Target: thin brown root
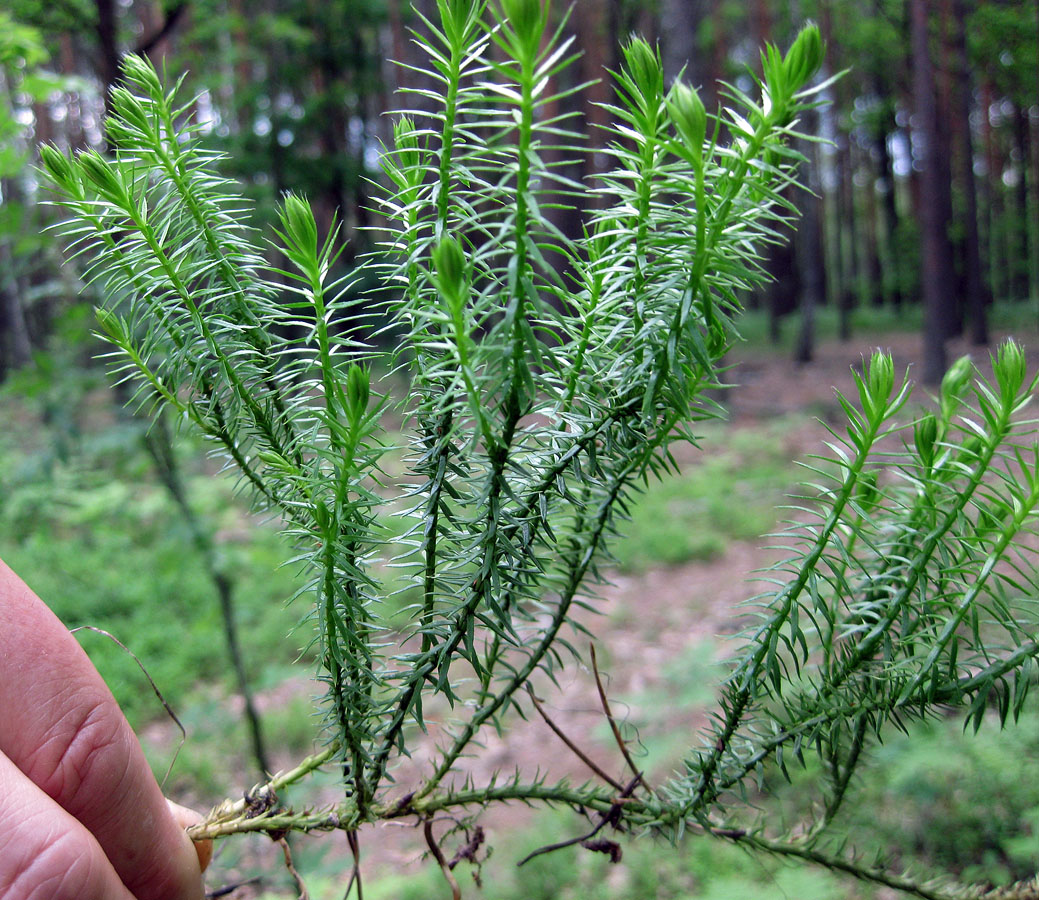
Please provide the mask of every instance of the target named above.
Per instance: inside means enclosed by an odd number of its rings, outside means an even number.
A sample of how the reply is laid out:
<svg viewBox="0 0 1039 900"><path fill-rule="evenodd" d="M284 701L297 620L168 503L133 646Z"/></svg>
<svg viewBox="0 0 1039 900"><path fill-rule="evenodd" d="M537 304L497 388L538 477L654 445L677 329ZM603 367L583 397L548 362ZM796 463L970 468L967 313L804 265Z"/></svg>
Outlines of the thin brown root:
<svg viewBox="0 0 1039 900"><path fill-rule="evenodd" d="M357 888L357 900L363 900L363 883L360 868L360 860L359 841L356 830L346 831L347 840L353 857L353 865L351 873L344 896L344 900L348 900L355 884Z"/></svg>
<svg viewBox="0 0 1039 900"><path fill-rule="evenodd" d="M290 847L286 838L282 836L275 841L281 846L283 853L285 866L295 883L298 892L298 896L297 900L310 900L310 896L305 884L301 876L294 866Z"/></svg>
<svg viewBox="0 0 1039 900"><path fill-rule="evenodd" d="M240 888L248 886L261 884L262 879L259 875L245 880L231 883L209 891L205 893L206 900L216 900L230 895Z"/></svg>
<svg viewBox="0 0 1039 900"><path fill-rule="evenodd" d="M433 834L432 825L432 819L426 818L423 824L423 830L426 842L431 854L437 862L452 891L452 900L461 900L461 889Z"/></svg>
<svg viewBox="0 0 1039 900"><path fill-rule="evenodd" d="M594 676L602 708L611 728L612 733L625 761L636 778L651 795L655 792L645 780L632 758L611 710L597 664L596 654L594 644L589 647Z"/></svg>
<svg viewBox="0 0 1039 900"><path fill-rule="evenodd" d="M99 634L107 638L117 645L121 650L131 657L144 675L152 690L167 714L176 725L181 734L181 738L176 748L161 782L160 787L164 787L167 780L172 771L181 750L187 739L187 731L163 695L140 659L124 644L108 631L92 625L83 625L69 630L72 635L80 631L85 630Z"/></svg>
<svg viewBox="0 0 1039 900"><path fill-rule="evenodd" d="M623 789L622 785L603 770L580 749L561 729L548 715L544 709L542 704L535 694L532 687L528 684L527 689L535 709L549 727L582 762L605 782L618 791Z"/></svg>

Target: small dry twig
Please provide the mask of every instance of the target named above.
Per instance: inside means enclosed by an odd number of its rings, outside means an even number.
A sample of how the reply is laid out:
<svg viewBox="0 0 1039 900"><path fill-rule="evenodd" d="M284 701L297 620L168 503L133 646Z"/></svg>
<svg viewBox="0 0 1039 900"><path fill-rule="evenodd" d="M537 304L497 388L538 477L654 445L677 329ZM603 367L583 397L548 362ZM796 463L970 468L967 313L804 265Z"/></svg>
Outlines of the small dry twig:
<svg viewBox="0 0 1039 900"><path fill-rule="evenodd" d="M596 654L594 645L590 645L590 653L594 675L602 708L610 726L616 742L624 758L630 769L636 776L637 782L641 782L649 793L653 795L653 790L646 782L633 760L617 724L612 714L597 664Z"/></svg>
<svg viewBox="0 0 1039 900"><path fill-rule="evenodd" d="M176 748L161 782L159 787L164 787L167 780L170 775L181 750L187 739L187 732L180 720L166 700L141 660L123 643L108 631L92 625L82 625L69 630L73 635L80 631L85 630L99 634L109 639L133 659L147 680L152 690L167 714L175 724L181 733L181 738Z"/></svg>
<svg viewBox="0 0 1039 900"><path fill-rule="evenodd" d="M461 900L461 889L451 869L433 835L432 827L433 823L431 818L426 818L423 823L423 830L426 842L431 854L439 865L452 891L452 900Z"/></svg>
<svg viewBox="0 0 1039 900"><path fill-rule="evenodd" d="M346 832L347 839L353 858L353 865L351 873L344 896L344 900L348 900L355 883L357 888L357 900L363 900L363 883L360 868L360 860L359 841L356 830L351 830Z"/></svg>
<svg viewBox="0 0 1039 900"><path fill-rule="evenodd" d="M310 896L302 877L296 869L293 863L291 851L288 841L283 835L276 841L282 848L286 868L293 879L299 893L298 900L310 900Z"/></svg>
<svg viewBox="0 0 1039 900"><path fill-rule="evenodd" d="M622 785L603 770L580 749L560 728L548 715L544 709L542 704L535 694L532 687L528 684L527 689L533 704L535 708L549 727L577 757L597 775L617 791L622 790Z"/></svg>

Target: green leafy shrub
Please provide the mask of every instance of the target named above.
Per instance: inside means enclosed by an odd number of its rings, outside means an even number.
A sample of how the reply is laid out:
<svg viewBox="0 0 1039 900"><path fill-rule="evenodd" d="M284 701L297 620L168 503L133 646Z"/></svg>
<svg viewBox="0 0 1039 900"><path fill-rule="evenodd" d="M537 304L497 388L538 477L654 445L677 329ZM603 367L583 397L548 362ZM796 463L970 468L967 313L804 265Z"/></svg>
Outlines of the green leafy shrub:
<svg viewBox="0 0 1039 900"><path fill-rule="evenodd" d="M310 604L318 677L326 684L325 749L246 798L221 804L192 835L358 828L379 820L417 818L448 881L458 888L432 828L435 817L506 801L563 805L590 817L595 828L564 843L618 857L610 829L696 835L821 865L930 898L977 896L982 890L919 880L849 854L833 825L874 742L890 729L948 706L962 707L976 727L994 703L1003 722L1017 716L1026 700L1039 645L1015 598L1034 593L1034 574L1018 536L1030 530L1039 493L1039 450L1025 449L1021 412L1031 393L1020 348L1008 342L995 360L995 384L976 379L965 360L945 379L936 413L900 423L909 387L897 381L890 357L876 353L858 379L858 403L841 398L848 425L832 439L801 521L789 534L790 552L754 605L710 729L673 778L653 787L640 773L583 785L502 775L481 781L458 773L484 732L529 709L527 692L540 673L552 679L572 654L578 610L599 607L595 586L637 488L675 467L668 448L677 440L697 442L697 423L717 412L707 394L731 340L739 292L763 279L762 254L794 211L781 193L795 180L797 119L819 89L805 87L823 59L819 31L806 27L786 54L768 47L755 98L727 86L725 109L711 114L687 85L665 88L659 54L638 37L625 45L607 135L614 168L591 186L569 181L565 163L585 152L565 110L579 89L559 86L574 49L541 0L438 0L439 19L418 36L430 60L413 112L395 118L382 211L391 228L378 262L387 290L363 301L384 304L403 336L392 360L409 374L402 410L410 435L404 533L388 547L377 524L380 508L400 509L380 488L384 398L372 393L369 371L380 351L356 340L363 305L330 280L336 233L322 237L303 198L285 197L277 237L288 268L274 271L240 215L235 187L219 179L182 101L143 60L129 57L107 129L114 157L44 150L44 164L72 217L66 231L109 300L97 313L118 376L134 385L139 405L163 407L207 437L263 511L279 517L310 580L298 597ZM746 802L754 784L811 756L821 763L793 826L781 827ZM335 808L300 812L278 806L272 792L335 760L343 797ZM403 629L384 616L383 556L393 556L417 600ZM393 768L430 726L427 709L444 718L437 752L413 781L396 783ZM555 205L581 205L585 230L574 238L552 222Z"/></svg>

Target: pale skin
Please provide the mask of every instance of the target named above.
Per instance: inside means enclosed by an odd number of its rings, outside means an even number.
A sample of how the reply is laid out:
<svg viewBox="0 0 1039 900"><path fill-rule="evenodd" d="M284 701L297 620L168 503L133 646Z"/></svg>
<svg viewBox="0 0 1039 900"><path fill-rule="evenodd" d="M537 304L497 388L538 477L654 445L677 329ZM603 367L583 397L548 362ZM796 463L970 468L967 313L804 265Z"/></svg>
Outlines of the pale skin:
<svg viewBox="0 0 1039 900"><path fill-rule="evenodd" d="M194 846L183 829L199 817L166 801L145 759L140 744L104 682L70 632L12 570L0 560L0 896L5 900L203 900L202 869L210 854L208 845Z"/></svg>

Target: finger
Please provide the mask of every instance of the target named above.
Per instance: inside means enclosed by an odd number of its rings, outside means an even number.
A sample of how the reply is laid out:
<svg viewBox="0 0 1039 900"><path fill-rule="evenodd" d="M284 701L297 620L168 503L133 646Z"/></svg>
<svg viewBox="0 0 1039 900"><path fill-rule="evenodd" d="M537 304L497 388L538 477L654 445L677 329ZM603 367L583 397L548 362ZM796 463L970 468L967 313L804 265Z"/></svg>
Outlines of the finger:
<svg viewBox="0 0 1039 900"><path fill-rule="evenodd" d="M179 827L186 829L202 821L203 817L196 811L182 806L167 798L167 803ZM211 839L192 841L198 858L200 868L203 873L210 863L213 852L213 843Z"/></svg>
<svg viewBox="0 0 1039 900"><path fill-rule="evenodd" d="M149 768L139 744L108 689L77 642L51 611L0 561L0 621L4 622L0 652L0 750L37 786L92 833L128 889L140 900L201 900L203 893L198 859L189 839L176 823Z"/></svg>
<svg viewBox="0 0 1039 900"><path fill-rule="evenodd" d="M0 753L0 897L11 900L46 897L50 900L133 900L98 843L85 827L44 794L4 755Z"/></svg>

